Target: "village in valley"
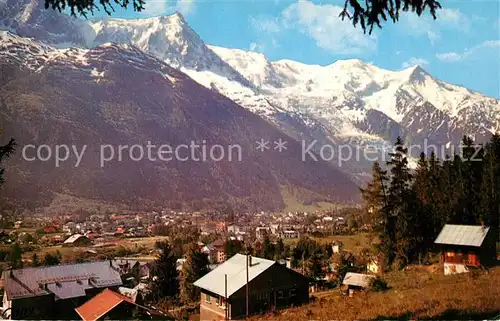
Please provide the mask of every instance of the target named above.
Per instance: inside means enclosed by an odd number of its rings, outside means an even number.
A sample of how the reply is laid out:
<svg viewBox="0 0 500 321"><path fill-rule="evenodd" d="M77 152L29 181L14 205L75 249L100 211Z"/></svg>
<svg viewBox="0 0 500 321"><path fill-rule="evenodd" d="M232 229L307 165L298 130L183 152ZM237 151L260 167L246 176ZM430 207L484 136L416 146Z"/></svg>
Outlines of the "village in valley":
<svg viewBox="0 0 500 321"><path fill-rule="evenodd" d="M2 282L3 297L2 318L7 319L35 319L98 320L102 319L233 320L248 318L279 318L289 311L309 311L322 302L352 304L361 298L372 295L392 296L400 290L402 296L406 285L400 279L423 278L421 287L434 278L440 282L446 277L455 282L464 273L477 275L473 278L493 278L500 281L500 269L493 267L496 261L495 238L488 227L446 224L432 246L432 252L424 264L406 266L403 270L387 274L375 248L381 243L372 225L366 222L359 207L340 207L329 211L274 213L251 213L179 212L163 210L140 213L107 214L39 215L18 218L14 221L2 220L3 228L1 233L3 265Z"/></svg>
<svg viewBox="0 0 500 321"><path fill-rule="evenodd" d="M0 297L0 320L13 320L322 321L343 320L500 320L500 1L374 0L203 1L199 0L0 0Z"/></svg>

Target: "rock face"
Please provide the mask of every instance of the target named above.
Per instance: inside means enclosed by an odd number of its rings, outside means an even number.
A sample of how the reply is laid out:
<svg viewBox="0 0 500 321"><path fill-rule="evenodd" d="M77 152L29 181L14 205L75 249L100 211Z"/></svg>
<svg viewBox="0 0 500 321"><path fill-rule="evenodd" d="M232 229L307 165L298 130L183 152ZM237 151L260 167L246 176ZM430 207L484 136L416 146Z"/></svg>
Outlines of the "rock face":
<svg viewBox="0 0 500 321"><path fill-rule="evenodd" d="M275 210L283 207L282 187L301 192L304 201L331 201L348 202L358 200L357 187L346 175L324 162L302 161L300 145L267 122L214 91L203 87L182 73L134 47L108 44L91 49L58 49L2 31L0 41L0 66L3 77L0 86L0 117L4 131L17 139L20 148L9 165L4 193L16 199L38 203L49 202L55 192L86 198L131 204L142 204L178 207L182 204L194 208L205 208L228 202L238 208ZM81 152L83 146L88 146L79 166L75 168L77 158L73 154L56 168L53 156L48 162L22 160L22 147L31 144L37 146L44 144L51 146L54 153L56 145L74 146ZM179 160L171 153L172 160L160 160L157 151L160 145L168 145L174 148L193 142L200 145L193 156L187 147L179 149ZM116 156L101 167L101 145L112 145ZM263 152L256 150L256 140L271 140L270 149ZM274 150L273 142L280 139L288 141L285 151ZM141 161L133 161L141 155L137 147L130 157L131 145L143 145L144 157ZM226 156L221 160L220 148L214 150L215 161L211 159L210 150L215 145L221 145ZM156 145L149 158L146 144ZM127 145L120 162L118 148ZM29 158L35 157L35 148L26 150ZM106 147L104 155L110 159L111 147Z"/></svg>

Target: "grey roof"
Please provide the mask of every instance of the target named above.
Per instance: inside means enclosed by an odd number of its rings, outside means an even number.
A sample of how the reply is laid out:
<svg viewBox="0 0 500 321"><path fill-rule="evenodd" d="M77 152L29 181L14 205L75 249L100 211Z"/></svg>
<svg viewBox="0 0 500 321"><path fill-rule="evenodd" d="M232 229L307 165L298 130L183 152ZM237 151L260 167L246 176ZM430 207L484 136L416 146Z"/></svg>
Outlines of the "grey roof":
<svg viewBox="0 0 500 321"><path fill-rule="evenodd" d="M454 225L446 224L438 236L435 241L436 244L443 244L456 245L471 246L480 247L482 244L490 228L488 227L468 225Z"/></svg>
<svg viewBox="0 0 500 321"><path fill-rule="evenodd" d="M193 285L225 297L225 276L227 273L227 296L229 297L236 292L246 284L246 256L241 254L237 254L232 257L198 280ZM251 257L251 266L248 268L249 272L249 282L276 263L277 262L256 257Z"/></svg>
<svg viewBox="0 0 500 321"><path fill-rule="evenodd" d="M83 237L87 238L83 235L79 234L74 234L67 238L64 242L66 244L71 244L78 240L79 239Z"/></svg>
<svg viewBox="0 0 500 321"><path fill-rule="evenodd" d="M101 261L99 262L94 262L43 267L29 268L14 270L8 270L3 272L2 277L4 281L5 292L8 300L46 295L54 292L56 300L84 296L86 289L97 288L102 288L122 285L120 275L116 268L110 266L109 261Z"/></svg>
<svg viewBox="0 0 500 321"><path fill-rule="evenodd" d="M357 286L365 288L369 286L371 280L375 278L375 277L376 276L357 273L348 272L345 276L342 284L349 285Z"/></svg>

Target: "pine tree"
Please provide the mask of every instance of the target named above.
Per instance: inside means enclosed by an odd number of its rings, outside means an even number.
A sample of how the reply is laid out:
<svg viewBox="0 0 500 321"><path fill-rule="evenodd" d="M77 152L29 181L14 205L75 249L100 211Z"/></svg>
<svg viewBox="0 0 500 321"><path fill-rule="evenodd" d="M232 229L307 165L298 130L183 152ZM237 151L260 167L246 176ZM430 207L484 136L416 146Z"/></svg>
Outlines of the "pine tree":
<svg viewBox="0 0 500 321"><path fill-rule="evenodd" d="M459 174L460 180L458 185L461 189L461 211L460 218L463 224L469 224L474 225L480 223L480 215L478 212L478 207L480 203L481 195L480 196L482 179L484 151L482 146L476 145L471 137L464 136L462 142L461 157L462 161Z"/></svg>
<svg viewBox="0 0 500 321"><path fill-rule="evenodd" d="M178 292L178 276L176 264L177 258L174 256L172 248L167 242L160 242L156 245L160 253L152 266L151 277L151 295L154 302L166 297L173 298L177 296Z"/></svg>
<svg viewBox="0 0 500 321"><path fill-rule="evenodd" d="M180 276L180 298L183 303L190 303L199 300L200 293L198 288L194 286L194 282L209 272L208 267L209 263L207 255L201 252L196 244L191 244L188 249L186 256L186 261L183 266ZM219 281L224 282L224 279ZM217 280L213 281L217 283Z"/></svg>
<svg viewBox="0 0 500 321"><path fill-rule="evenodd" d="M2 146L0 146L0 164L14 152L15 144L16 146L14 139L10 139L10 140L6 145ZM4 181L3 177L4 171L4 169L0 167L0 187ZM1 137L1 133L0 131L0 135Z"/></svg>
<svg viewBox="0 0 500 321"><path fill-rule="evenodd" d="M398 136L395 146L394 152L389 153L390 159L386 164L391 167L391 179L388 196L388 209L394 219L394 243L395 255L394 260L398 268L405 266L412 260L415 254L416 238L416 232L418 231L416 210L417 210L415 193L409 188L413 177L408 166L407 153L407 149L404 147L402 139Z"/></svg>
<svg viewBox="0 0 500 321"><path fill-rule="evenodd" d="M276 244L275 249L274 260L279 261L277 260L285 259L286 257L286 252L284 243L281 237Z"/></svg>
<svg viewBox="0 0 500 321"><path fill-rule="evenodd" d="M61 263L61 260L60 253L56 253L54 254L50 253L46 253L43 260L43 265L46 266L52 266L57 265Z"/></svg>
<svg viewBox="0 0 500 321"><path fill-rule="evenodd" d="M40 264L37 253L34 253L32 257L32 265L33 267L37 267L41 265Z"/></svg>
<svg viewBox="0 0 500 321"><path fill-rule="evenodd" d="M372 167L372 181L368 183L365 189L361 189L362 195L364 201L365 211L368 217L367 221L374 225L375 227L380 226L385 219L383 212L383 210L386 205L386 199L385 190L388 180L387 176L387 172L383 170L378 162L375 162Z"/></svg>
<svg viewBox="0 0 500 321"><path fill-rule="evenodd" d="M19 244L18 243L14 243L12 247L11 252L9 259L9 265L11 269L18 269L23 268L22 254L22 250Z"/></svg>
<svg viewBox="0 0 500 321"><path fill-rule="evenodd" d="M275 248L274 244L270 241L269 237L266 235L264 239L263 246L263 250L262 257L266 259L273 259L275 254Z"/></svg>
<svg viewBox="0 0 500 321"><path fill-rule="evenodd" d="M240 253L243 249L243 245L241 241L237 240L228 240L225 244L224 246L226 257L229 258L233 256L238 253Z"/></svg>
<svg viewBox="0 0 500 321"><path fill-rule="evenodd" d="M480 220L485 225L490 226L491 231L495 236L498 241L500 238L499 232L500 210L500 134L496 134L491 137L490 142L486 145L485 150L484 169L481 190L481 215Z"/></svg>

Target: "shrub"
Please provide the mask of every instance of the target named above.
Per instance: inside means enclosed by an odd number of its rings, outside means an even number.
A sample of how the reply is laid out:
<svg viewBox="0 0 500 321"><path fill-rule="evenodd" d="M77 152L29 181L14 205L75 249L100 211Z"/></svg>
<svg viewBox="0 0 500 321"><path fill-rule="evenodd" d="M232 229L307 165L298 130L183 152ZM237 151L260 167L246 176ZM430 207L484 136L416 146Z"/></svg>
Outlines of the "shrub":
<svg viewBox="0 0 500 321"><path fill-rule="evenodd" d="M389 288L387 282L379 277L377 277L373 279L370 284L369 289L372 292L380 292L385 291Z"/></svg>

